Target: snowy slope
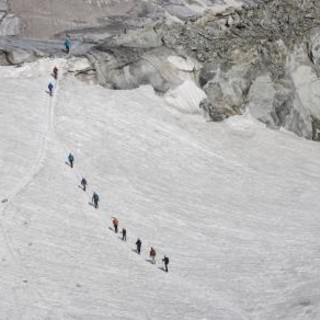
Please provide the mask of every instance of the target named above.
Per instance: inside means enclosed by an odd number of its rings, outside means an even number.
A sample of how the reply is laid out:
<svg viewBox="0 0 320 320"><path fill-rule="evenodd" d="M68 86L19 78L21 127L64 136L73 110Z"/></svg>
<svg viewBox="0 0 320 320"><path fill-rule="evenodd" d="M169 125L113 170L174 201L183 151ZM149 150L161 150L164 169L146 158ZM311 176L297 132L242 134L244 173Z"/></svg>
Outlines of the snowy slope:
<svg viewBox="0 0 320 320"><path fill-rule="evenodd" d="M202 95L189 84L166 97L157 97L148 86L130 91L113 91L79 82L65 72L56 85L55 95L51 99L45 91L54 65L66 70L68 63L63 60L43 60L20 68L0 67L0 200L9 199L0 204L0 319L28 320L43 319L219 319L223 320L256 319L320 319L319 186L319 144L301 139L289 133L268 130L248 115L233 118L223 123L209 123L187 103L183 111L183 96L195 96L195 101ZM112 216L116 216L128 233L128 240L125 244L110 229ZM156 267L147 261L149 246L154 246L158 253ZM93 190L98 191L101 201L97 211L89 204ZM165 253L170 257L169 273L162 272L160 259ZM141 237L143 251L140 257L133 251L137 237ZM75 154L75 168L71 169L65 162L69 151ZM85 193L78 186L82 175L89 181L89 190Z"/></svg>

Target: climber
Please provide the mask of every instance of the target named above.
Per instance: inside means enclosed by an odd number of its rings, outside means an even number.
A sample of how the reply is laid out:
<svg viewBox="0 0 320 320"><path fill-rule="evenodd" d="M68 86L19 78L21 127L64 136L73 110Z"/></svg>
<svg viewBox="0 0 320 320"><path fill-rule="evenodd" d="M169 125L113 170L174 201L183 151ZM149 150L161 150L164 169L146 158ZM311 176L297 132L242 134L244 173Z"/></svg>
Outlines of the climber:
<svg viewBox="0 0 320 320"><path fill-rule="evenodd" d="M95 208L98 208L99 207L98 203L99 201L99 197L97 193L95 191L93 194L92 201L94 205Z"/></svg>
<svg viewBox="0 0 320 320"><path fill-rule="evenodd" d="M156 252L154 248L152 247L151 246L150 253L149 254L151 259L151 263L155 264L156 263L155 259L156 255Z"/></svg>
<svg viewBox="0 0 320 320"><path fill-rule="evenodd" d="M168 272L168 270L169 258L165 256L164 257L162 260L162 262L163 262L165 267L165 271Z"/></svg>
<svg viewBox="0 0 320 320"><path fill-rule="evenodd" d="M113 222L112 220L115 231L116 234L118 231L118 225L119 223L117 218L113 217Z"/></svg>
<svg viewBox="0 0 320 320"><path fill-rule="evenodd" d="M82 178L81 183L80 183L83 188L84 191L86 191L87 181L85 178Z"/></svg>
<svg viewBox="0 0 320 320"><path fill-rule="evenodd" d="M53 75L55 80L57 80L58 76L58 68L55 66L53 70Z"/></svg>
<svg viewBox="0 0 320 320"><path fill-rule="evenodd" d="M69 54L71 47L71 40L68 38L67 38L64 43L67 55L68 54Z"/></svg>
<svg viewBox="0 0 320 320"><path fill-rule="evenodd" d="M142 243L140 239L138 238L136 242L136 244L137 250L136 250L139 255L141 251L141 247Z"/></svg>
<svg viewBox="0 0 320 320"><path fill-rule="evenodd" d="M53 92L53 85L51 82L48 84L48 88L50 96L52 96Z"/></svg>
<svg viewBox="0 0 320 320"><path fill-rule="evenodd" d="M126 230L124 227L122 230L122 241L126 241L127 240L126 237Z"/></svg>
<svg viewBox="0 0 320 320"><path fill-rule="evenodd" d="M70 153L68 157L68 160L71 168L73 168L74 156Z"/></svg>

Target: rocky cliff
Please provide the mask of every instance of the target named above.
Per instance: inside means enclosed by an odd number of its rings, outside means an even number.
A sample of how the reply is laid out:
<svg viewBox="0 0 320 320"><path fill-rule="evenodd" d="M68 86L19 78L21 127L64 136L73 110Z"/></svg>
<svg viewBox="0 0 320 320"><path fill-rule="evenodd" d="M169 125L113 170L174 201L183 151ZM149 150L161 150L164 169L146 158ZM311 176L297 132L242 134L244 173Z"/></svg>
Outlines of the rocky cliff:
<svg viewBox="0 0 320 320"><path fill-rule="evenodd" d="M319 26L320 2L312 0L301 1L295 0L276 0L254 6L237 9L230 9L214 16L210 12L183 25L176 25L174 30L162 27L160 32L165 46L188 54L188 56L202 63L201 69L196 72L196 79L206 93L208 98L202 102L201 106L213 120L221 120L226 117L248 111L254 116L270 127L275 128L283 127L303 137L319 140L320 101L318 92L320 92L319 79L320 30Z"/></svg>
<svg viewBox="0 0 320 320"><path fill-rule="evenodd" d="M248 112L271 128L284 128L309 139L319 140L320 125L319 74L320 52L320 29L319 25L320 3L316 1L274 0L249 6L244 6L240 9L231 8L221 13L208 12L200 16L190 18L183 24L170 25L159 23L148 28L136 30L110 37L104 43L97 46L88 56L99 71L99 82L115 88L131 88L144 83L151 83L156 91L163 92L179 83L173 78L174 67L168 63L170 56L176 56L193 63L193 70L183 70L194 78L207 95L207 99L201 102L200 106L211 120L220 121L227 117Z"/></svg>
<svg viewBox="0 0 320 320"><path fill-rule="evenodd" d="M202 14L186 18L183 23L175 23L155 22L133 28L123 28L111 34L90 36L90 45L86 50L78 51L78 55L88 58L88 66L78 72L78 76L114 89L129 89L144 84L151 84L157 92L163 93L178 86L187 79L193 79L205 91L207 98L202 101L199 106L212 121L220 121L230 116L248 112L271 128L284 128L308 139L320 140L320 45L320 2L313 0L272 0L251 2L239 8L230 8L221 12L214 12L209 10ZM5 48L2 43L2 48L9 58L10 62L14 63L10 47L7 42ZM52 47L50 51L41 49L42 56L55 54ZM81 37L77 37L86 43L85 33ZM86 45L80 42L76 48Z"/></svg>

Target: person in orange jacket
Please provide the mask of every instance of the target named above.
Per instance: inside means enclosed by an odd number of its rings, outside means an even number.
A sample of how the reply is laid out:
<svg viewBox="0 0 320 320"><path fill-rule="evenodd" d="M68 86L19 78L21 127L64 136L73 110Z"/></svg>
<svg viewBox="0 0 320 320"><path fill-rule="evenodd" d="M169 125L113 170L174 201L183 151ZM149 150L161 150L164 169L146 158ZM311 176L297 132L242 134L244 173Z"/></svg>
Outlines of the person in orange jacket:
<svg viewBox="0 0 320 320"><path fill-rule="evenodd" d="M156 263L155 259L156 255L156 252L154 248L152 247L151 247L149 255L150 255L151 261L154 265Z"/></svg>
<svg viewBox="0 0 320 320"><path fill-rule="evenodd" d="M114 230L115 228L115 233L119 232L118 231L118 223L119 225L118 219L114 217L112 223L113 221Z"/></svg>

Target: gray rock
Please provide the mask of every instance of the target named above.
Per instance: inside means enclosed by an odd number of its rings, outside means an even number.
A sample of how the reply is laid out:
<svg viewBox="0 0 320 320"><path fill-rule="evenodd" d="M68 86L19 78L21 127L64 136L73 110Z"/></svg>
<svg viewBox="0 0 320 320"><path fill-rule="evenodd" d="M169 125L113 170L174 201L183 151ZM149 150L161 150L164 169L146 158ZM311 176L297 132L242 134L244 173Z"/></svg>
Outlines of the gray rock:
<svg viewBox="0 0 320 320"><path fill-rule="evenodd" d="M248 108L252 116L261 121L271 128L276 128L280 126L273 103L274 103L275 99L276 92L275 85L272 81L270 75L263 75L256 78L251 86L247 99L246 108Z"/></svg>
<svg viewBox="0 0 320 320"><path fill-rule="evenodd" d="M9 61L7 60L7 56L5 52L1 52L0 50L0 65L3 66L9 65Z"/></svg>
<svg viewBox="0 0 320 320"><path fill-rule="evenodd" d="M153 28L146 29L142 29L130 30L126 33L123 33L109 39L107 43L113 46L122 46L136 48L146 48L148 49L162 46L161 37L157 34Z"/></svg>
<svg viewBox="0 0 320 320"><path fill-rule="evenodd" d="M106 45L96 48L100 50L88 55L88 58L96 69L98 82L101 84L114 89L131 89L136 88L142 85L150 84L157 92L166 92L170 87L170 85L166 79L162 76L161 72L146 59L142 59L145 51L138 48L123 47L121 48L107 47Z"/></svg>
<svg viewBox="0 0 320 320"><path fill-rule="evenodd" d="M309 54L312 62L319 67L320 67L320 27L319 27L311 30L310 34L309 47Z"/></svg>
<svg viewBox="0 0 320 320"><path fill-rule="evenodd" d="M292 83L291 88L294 96L293 101L293 106L292 115L289 124L286 120L286 128L295 132L300 131L302 136L304 136L308 138L319 139L318 132L320 129L319 123L320 117L320 98L319 94L320 80L309 59L307 49L305 45L301 45L294 48L294 51L289 55L286 66L287 73ZM299 121L297 120L297 114Z"/></svg>
<svg viewBox="0 0 320 320"><path fill-rule="evenodd" d="M232 57L233 61L214 61L204 66L203 70L200 74L199 81L207 95L211 104L215 106L219 106L219 112L223 111L227 115L241 114L241 109L244 103L251 84L255 76L254 56L251 51L245 55L239 52L235 52Z"/></svg>
<svg viewBox="0 0 320 320"><path fill-rule="evenodd" d="M34 52L28 51L21 49L15 49L9 52L8 52L6 56L8 61L12 64L14 65L18 65L25 62L29 62L35 60L35 57Z"/></svg>
<svg viewBox="0 0 320 320"><path fill-rule="evenodd" d="M214 104L210 103L208 99L204 99L200 102L199 107L201 109L202 109L207 120L218 121L222 121L229 117L227 115L225 110L219 106Z"/></svg>

